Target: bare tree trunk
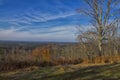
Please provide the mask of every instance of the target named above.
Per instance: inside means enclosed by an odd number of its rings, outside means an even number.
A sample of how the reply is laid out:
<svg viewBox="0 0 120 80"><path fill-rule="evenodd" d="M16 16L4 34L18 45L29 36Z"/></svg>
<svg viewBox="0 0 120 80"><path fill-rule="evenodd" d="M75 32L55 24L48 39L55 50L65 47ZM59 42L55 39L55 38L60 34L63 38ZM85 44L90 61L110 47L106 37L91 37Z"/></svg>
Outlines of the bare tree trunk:
<svg viewBox="0 0 120 80"><path fill-rule="evenodd" d="M100 59L100 62L104 63L102 62L104 62L105 54L103 48L104 50L103 45L104 43L103 42L104 40L108 40L107 41L114 37L115 33L115 32L117 29L118 19L119 21L118 15L120 14L116 13L119 11L115 9L115 7L116 5L120 5L118 1L116 0L82 0L88 5L89 9L88 8L78 9L78 12L83 13L85 15L86 15L91 18L92 22L91 20L91 23L93 27L94 28L86 31L83 31L79 30L80 34L79 33L78 38L80 41L81 43L82 41L87 43L88 44L93 42L93 41L98 43L95 45L97 45ZM114 14L117 14L113 16L110 16ZM119 4L116 4L117 2Z"/></svg>
<svg viewBox="0 0 120 80"><path fill-rule="evenodd" d="M103 31L103 27L100 27L99 29L99 33L98 44L99 50L100 62L103 62L102 57L103 57L102 53L103 53L102 47L103 43L103 37L102 33Z"/></svg>

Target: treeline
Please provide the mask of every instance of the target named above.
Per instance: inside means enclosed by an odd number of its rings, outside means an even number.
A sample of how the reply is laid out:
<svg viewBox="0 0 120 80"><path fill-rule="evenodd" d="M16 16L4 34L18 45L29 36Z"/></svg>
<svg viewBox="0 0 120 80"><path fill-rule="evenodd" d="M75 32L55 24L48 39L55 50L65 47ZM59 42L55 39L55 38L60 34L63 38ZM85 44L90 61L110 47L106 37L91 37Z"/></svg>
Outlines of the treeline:
<svg viewBox="0 0 120 80"><path fill-rule="evenodd" d="M95 42L83 43L81 42L77 44L66 44L62 45L58 44L50 44L41 46L36 48L31 51L31 53L25 53L21 54L17 53L6 54L2 53L2 48L0 51L0 71L7 71L16 69L23 68L31 66L42 66L40 67L49 66L61 65L76 64L82 64L95 63L93 64L100 63L111 63L115 62L116 63L120 62L120 39L116 39L118 40L108 42L104 42L103 49L104 49L104 53L102 54L102 58L99 54L99 49L96 45Z"/></svg>

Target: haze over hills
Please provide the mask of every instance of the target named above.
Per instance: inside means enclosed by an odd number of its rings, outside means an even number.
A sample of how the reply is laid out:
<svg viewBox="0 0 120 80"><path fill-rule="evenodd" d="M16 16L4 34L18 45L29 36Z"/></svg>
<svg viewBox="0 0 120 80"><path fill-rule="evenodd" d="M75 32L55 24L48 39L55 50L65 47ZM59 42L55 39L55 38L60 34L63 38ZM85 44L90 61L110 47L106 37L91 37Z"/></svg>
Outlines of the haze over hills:
<svg viewBox="0 0 120 80"><path fill-rule="evenodd" d="M119 73L120 67L120 0L0 0L0 80L120 80L120 71Z"/></svg>

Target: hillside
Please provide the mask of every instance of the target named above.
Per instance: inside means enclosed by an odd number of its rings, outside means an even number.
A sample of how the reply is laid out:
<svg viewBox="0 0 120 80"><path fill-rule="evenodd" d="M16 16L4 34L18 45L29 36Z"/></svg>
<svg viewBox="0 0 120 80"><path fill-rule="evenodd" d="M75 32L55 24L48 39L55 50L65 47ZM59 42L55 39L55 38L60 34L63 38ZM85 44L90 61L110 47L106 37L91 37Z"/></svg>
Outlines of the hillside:
<svg viewBox="0 0 120 80"><path fill-rule="evenodd" d="M35 67L31 67L10 72L5 72L0 74L0 80L119 80L120 78L120 64L115 64L99 65L100 64L96 65L91 65L93 64L87 65L83 65L79 64L77 65L73 65L61 66L49 67L43 68Z"/></svg>

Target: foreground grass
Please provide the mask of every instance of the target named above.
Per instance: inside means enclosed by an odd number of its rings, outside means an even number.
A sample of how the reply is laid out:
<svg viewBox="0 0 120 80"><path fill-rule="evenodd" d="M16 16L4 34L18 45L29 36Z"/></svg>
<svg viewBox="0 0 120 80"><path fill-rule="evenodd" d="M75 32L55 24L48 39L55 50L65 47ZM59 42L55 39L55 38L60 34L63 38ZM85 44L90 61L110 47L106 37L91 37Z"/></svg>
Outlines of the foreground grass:
<svg viewBox="0 0 120 80"><path fill-rule="evenodd" d="M77 65L61 66L52 67L40 68L36 67L28 68L20 70L10 72L2 73L0 75L0 80L120 80L120 64L109 64L105 65Z"/></svg>

